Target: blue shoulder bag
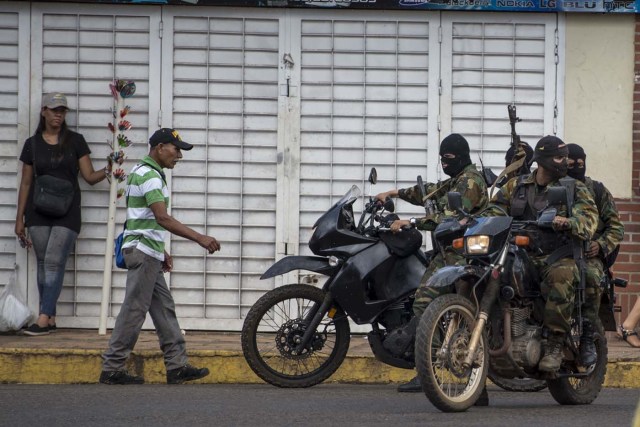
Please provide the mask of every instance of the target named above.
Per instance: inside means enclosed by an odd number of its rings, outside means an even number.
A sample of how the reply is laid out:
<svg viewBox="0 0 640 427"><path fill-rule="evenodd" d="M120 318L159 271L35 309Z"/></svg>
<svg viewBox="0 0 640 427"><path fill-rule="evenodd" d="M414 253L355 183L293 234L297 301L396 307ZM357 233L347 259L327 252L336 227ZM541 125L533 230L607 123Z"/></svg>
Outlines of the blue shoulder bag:
<svg viewBox="0 0 640 427"><path fill-rule="evenodd" d="M124 231L126 228L126 220L123 228L123 232L120 233L115 240L115 246L114 248L116 264L117 267L123 269L127 269L127 268L122 251L122 246L124 238Z"/></svg>

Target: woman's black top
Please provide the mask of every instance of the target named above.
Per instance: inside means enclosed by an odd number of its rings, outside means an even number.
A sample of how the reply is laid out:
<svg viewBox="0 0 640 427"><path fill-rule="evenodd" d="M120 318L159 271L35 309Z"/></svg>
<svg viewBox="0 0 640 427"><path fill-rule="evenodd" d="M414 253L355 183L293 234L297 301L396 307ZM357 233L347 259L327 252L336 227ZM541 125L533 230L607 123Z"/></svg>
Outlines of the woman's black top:
<svg viewBox="0 0 640 427"><path fill-rule="evenodd" d="M69 130L67 143L64 148L60 144L54 145L47 144L44 140L41 133L37 133L25 141L20 158L22 162L33 166L33 158L32 149L35 144L36 171L38 175L49 175L70 181L74 184L75 195L69 211L65 216L57 218L49 217L36 212L33 207L33 190L35 186L32 182L29 193L25 213L25 227L36 226L62 226L79 233L81 226L81 194L78 182L79 164L80 158L91 153L87 143L82 135Z"/></svg>

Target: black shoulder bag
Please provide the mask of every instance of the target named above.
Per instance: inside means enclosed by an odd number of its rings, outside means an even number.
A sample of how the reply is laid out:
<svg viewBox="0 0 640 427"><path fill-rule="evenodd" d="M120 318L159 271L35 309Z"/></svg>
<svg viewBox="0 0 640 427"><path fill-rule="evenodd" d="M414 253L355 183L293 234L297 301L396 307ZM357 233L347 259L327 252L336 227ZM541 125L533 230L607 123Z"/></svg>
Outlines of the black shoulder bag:
<svg viewBox="0 0 640 427"><path fill-rule="evenodd" d="M74 185L70 181L49 175L42 175L38 176L36 162L36 152L35 139L32 139L31 147L32 151L34 179L33 203L35 211L43 215L51 217L62 217L68 212L74 198L75 192Z"/></svg>

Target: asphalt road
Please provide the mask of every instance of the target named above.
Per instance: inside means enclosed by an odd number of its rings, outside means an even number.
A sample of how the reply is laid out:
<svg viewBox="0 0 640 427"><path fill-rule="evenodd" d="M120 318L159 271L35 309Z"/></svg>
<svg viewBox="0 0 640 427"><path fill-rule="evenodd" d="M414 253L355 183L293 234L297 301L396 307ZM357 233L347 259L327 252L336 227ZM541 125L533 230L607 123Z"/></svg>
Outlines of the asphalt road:
<svg viewBox="0 0 640 427"><path fill-rule="evenodd" d="M38 425L83 427L90 426L154 426L165 425L188 426L400 426L509 426L568 426L577 427L600 426L630 426L640 394L637 389L604 389L593 404L584 406L559 406L546 390L535 393L514 393L495 388L489 388L490 407L475 407L464 413L450 414L441 413L431 405L423 394L402 394L395 392L395 385L366 385L326 384L307 389L280 389L267 385L184 385L176 386L154 385L118 386L93 385L29 385L1 384L0 389L0 426L34 426Z"/></svg>

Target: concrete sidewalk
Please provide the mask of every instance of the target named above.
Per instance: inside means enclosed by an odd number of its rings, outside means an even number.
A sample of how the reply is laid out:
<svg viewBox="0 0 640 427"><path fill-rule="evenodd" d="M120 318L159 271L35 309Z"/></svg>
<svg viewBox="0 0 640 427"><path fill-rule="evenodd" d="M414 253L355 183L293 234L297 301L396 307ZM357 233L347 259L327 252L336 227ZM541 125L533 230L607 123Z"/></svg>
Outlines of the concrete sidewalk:
<svg viewBox="0 0 640 427"><path fill-rule="evenodd" d="M49 335L34 337L18 335L0 335L0 383L64 384L79 383L96 383L101 371L101 354L106 349L110 335L98 335L97 330L61 329ZM185 338L191 364L201 367L207 366L212 373L198 382L206 383L263 383L246 364L242 353L239 333L187 331ZM363 335L352 335L349 352L344 363L327 382L370 383L390 383L408 381L414 375L413 371L389 367L375 359L366 340ZM609 349L609 359L605 387L621 387L640 388L640 349L635 349L615 337L615 333L607 333ZM129 359L127 369L131 372L144 377L147 383L166 383L165 370L156 335L153 331L143 331L132 355Z"/></svg>

